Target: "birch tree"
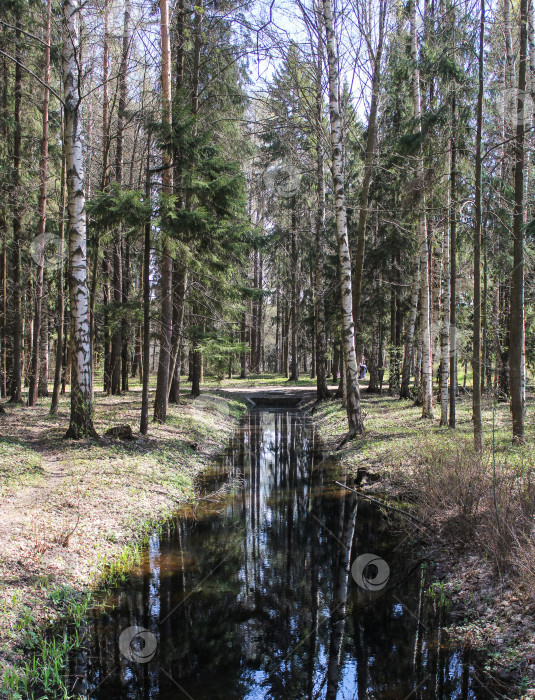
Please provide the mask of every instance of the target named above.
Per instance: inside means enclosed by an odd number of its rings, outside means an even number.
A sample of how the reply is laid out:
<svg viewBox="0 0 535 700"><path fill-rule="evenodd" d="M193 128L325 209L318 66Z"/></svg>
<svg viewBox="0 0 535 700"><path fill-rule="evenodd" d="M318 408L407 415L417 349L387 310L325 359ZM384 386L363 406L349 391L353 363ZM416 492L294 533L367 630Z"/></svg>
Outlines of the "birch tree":
<svg viewBox="0 0 535 700"><path fill-rule="evenodd" d="M372 45L372 29L368 25L366 33L363 31L370 56L370 61L373 67L373 73L371 91L371 98L364 163L364 170L360 196L358 228L353 287L353 312L355 327L358 334L361 302L362 279L364 263L365 241L369 193L373 169L373 160L376 146L377 134L377 120L383 49L384 45L384 33L388 0L379 0L378 37L377 46L374 52ZM361 24L366 27L370 15L369 8L364 8Z"/></svg>
<svg viewBox="0 0 535 700"><path fill-rule="evenodd" d="M354 329L351 266L348 238L347 217L342 150L342 135L339 98L339 78L337 50L331 0L323 0L323 20L326 33L327 47L331 150L331 167L334 191L341 301L343 350L347 376L347 401L348 433L346 440L364 432L364 426L361 409Z"/></svg>
<svg viewBox="0 0 535 700"><path fill-rule="evenodd" d="M70 423L66 438L97 437L93 424L91 353L89 313L89 297L87 283L87 260L85 182L80 95L81 66L80 57L80 0L63 0L63 53L62 57L64 86L64 113L65 127L64 131L66 158L70 281L71 337L71 404Z"/></svg>
<svg viewBox="0 0 535 700"><path fill-rule="evenodd" d="M420 144L420 152L417 158L417 180L420 191L420 210L418 214L418 235L420 266L421 318L422 358L422 418L433 418L432 369L431 349L430 292L430 282L427 227L425 203L425 180L422 148ZM421 110L420 77L418 62L417 35L416 30L416 0L412 0L410 14L411 54L413 65L413 83L412 87L414 118L417 128L421 133Z"/></svg>
<svg viewBox="0 0 535 700"><path fill-rule="evenodd" d="M314 277L315 291L316 337L316 360L317 394L318 400L330 398L327 382L325 322L324 254L323 250L325 230L325 189L324 160L322 138L322 121L323 105L321 85L321 45L318 41L318 54L316 62L316 125L316 182L317 198L315 222L315 241L316 269Z"/></svg>

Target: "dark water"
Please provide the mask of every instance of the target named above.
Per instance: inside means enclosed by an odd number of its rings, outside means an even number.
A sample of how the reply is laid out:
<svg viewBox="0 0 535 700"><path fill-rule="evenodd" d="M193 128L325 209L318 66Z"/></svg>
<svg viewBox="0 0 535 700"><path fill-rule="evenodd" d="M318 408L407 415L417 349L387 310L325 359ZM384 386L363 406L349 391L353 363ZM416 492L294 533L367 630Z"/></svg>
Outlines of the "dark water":
<svg viewBox="0 0 535 700"><path fill-rule="evenodd" d="M153 534L140 566L108 601L115 607L96 613L89 626L87 651L79 656L73 672L74 691L93 699L221 699L376 698L384 700L483 699L506 696L483 672L467 650L450 645L443 630L446 614L437 597L428 596L425 567L419 566L417 548L401 529L386 521L376 506L335 485L336 466L323 463L310 418L299 412L254 409L247 414L220 466L204 479L206 494L225 486L229 490L215 502L205 499L197 508L184 510L159 534ZM358 556L368 553L376 558L357 574L358 586L349 569Z"/></svg>

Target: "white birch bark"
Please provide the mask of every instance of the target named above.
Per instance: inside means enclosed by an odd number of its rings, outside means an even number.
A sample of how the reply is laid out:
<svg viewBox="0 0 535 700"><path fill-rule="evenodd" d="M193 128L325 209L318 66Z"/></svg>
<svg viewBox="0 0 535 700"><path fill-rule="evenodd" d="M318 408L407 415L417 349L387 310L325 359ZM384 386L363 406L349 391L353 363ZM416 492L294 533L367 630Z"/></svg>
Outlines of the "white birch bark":
<svg viewBox="0 0 535 700"><path fill-rule="evenodd" d="M425 206L425 193L423 156L420 151L417 161L417 179L421 189L420 202L421 209L418 221L418 232L420 259L421 309L422 363L422 418L433 418L432 370L431 357L430 287L427 226ZM416 28L416 0L412 0L412 10L410 14L411 44L411 55L413 63L413 98L414 116L417 128L421 130L421 105Z"/></svg>
<svg viewBox="0 0 535 700"><path fill-rule="evenodd" d="M63 56L65 135L68 205L68 225L70 281L71 333L71 414L67 438L96 437L92 419L93 415L90 330L89 317L89 299L87 283L85 180L82 139L82 124L80 102L80 0L63 0Z"/></svg>
<svg viewBox="0 0 535 700"><path fill-rule="evenodd" d="M339 86L338 63L331 0L323 0L324 25L326 30L329 82L330 129L332 158L332 174L334 191L341 294L343 351L347 373L347 391L348 439L363 432L364 428L361 410L354 330L351 267L348 238L342 150L341 121L339 103Z"/></svg>
<svg viewBox="0 0 535 700"><path fill-rule="evenodd" d="M338 538L339 545L338 558L335 574L332 609L330 618L331 630L327 671L327 686L325 696L326 700L336 700L339 688L340 665L345 627L346 609L350 572L350 559L352 542L354 537L358 503L356 495L352 494L346 498L346 502L341 504L339 537Z"/></svg>

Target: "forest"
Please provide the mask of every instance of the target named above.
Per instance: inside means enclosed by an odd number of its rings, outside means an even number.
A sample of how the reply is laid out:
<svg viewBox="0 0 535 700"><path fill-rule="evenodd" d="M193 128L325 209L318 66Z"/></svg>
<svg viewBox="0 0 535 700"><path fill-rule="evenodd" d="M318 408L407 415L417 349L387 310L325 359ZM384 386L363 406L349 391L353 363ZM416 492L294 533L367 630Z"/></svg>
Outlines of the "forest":
<svg viewBox="0 0 535 700"><path fill-rule="evenodd" d="M535 698L535 427L533 419L535 356L535 158L535 8L532 0L77 0L0 0L0 531L7 550L0 557L0 695L12 698L172 698L171 680L188 698ZM238 557L232 526L220 546L227 563L254 560L250 592L270 578L259 562L296 557L301 524L310 537L308 558L287 577L310 577L311 590L296 608L296 625L318 624L311 650L275 682L260 655L252 663L253 631L230 640L262 680L226 679L202 680L212 667L192 644L172 653L171 601L186 581L198 546L214 566L218 528L205 525L213 498L198 486L234 440L233 482L213 481L223 531L235 488L244 485L244 540L253 550ZM430 639L410 638L407 677L370 671L372 625L354 592L382 572L378 564L357 566L360 535L373 529L387 537L407 530L421 549L427 603L418 602L417 620ZM102 650L113 643L94 619L104 594L139 575L152 580L151 537L171 559L170 518L175 524L183 570L161 595L158 634L146 620L152 604L144 587L123 620L152 635L162 649L158 673L124 651L115 666ZM295 495L295 509L276 511L288 529L286 542L255 540L275 485ZM196 623L208 651L216 643L205 628L213 612L195 599L176 623L182 631ZM97 642L101 670L79 669L79 629ZM328 558L321 552L321 522L337 542L330 589L321 589ZM313 498L316 468L341 489L335 509L330 491ZM245 613L218 578L219 603L238 618ZM309 610L309 601L324 596L331 615L326 639L319 632L321 603ZM346 674L354 634L356 681ZM391 612L377 608L377 618L389 629ZM206 581L197 561L193 592ZM429 662L435 644L449 651ZM105 686L120 666L122 682ZM281 654L291 654L270 627ZM464 670L455 683L447 665ZM293 606L286 600L272 615Z"/></svg>

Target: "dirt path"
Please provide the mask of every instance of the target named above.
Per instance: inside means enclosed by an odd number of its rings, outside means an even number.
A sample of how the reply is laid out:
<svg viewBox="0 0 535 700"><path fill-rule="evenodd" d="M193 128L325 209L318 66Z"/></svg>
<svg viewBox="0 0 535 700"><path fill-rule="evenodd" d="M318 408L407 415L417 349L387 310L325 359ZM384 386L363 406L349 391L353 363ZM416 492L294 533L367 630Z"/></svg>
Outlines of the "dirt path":
<svg viewBox="0 0 535 700"><path fill-rule="evenodd" d="M57 418L48 416L48 401L32 408L6 406L6 414L0 416L0 626L0 662L3 671L23 660L23 645L47 623L64 613L66 592L78 592L98 582L110 561L115 560L155 522L169 515L179 502L192 497L195 475L224 448L239 416L245 408L243 399L237 396L208 393L194 401L187 396L180 406L170 406L167 426L150 425L148 437L129 441L102 438L99 442L63 440L68 418L67 398L63 400ZM140 392L134 391L119 398L98 397L95 424L101 436L110 425L131 424L135 430L139 420Z"/></svg>

